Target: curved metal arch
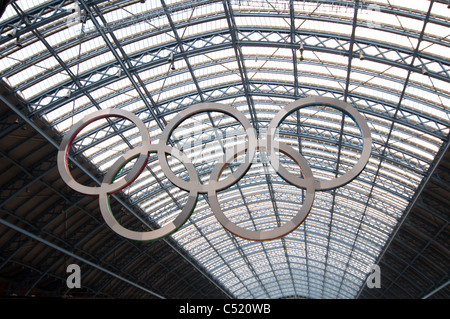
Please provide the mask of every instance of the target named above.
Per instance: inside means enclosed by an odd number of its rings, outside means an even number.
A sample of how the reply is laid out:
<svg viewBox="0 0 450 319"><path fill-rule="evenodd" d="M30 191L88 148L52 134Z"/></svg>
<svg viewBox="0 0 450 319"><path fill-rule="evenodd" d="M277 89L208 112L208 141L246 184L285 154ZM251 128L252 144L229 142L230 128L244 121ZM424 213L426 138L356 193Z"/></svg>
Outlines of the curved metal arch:
<svg viewBox="0 0 450 319"><path fill-rule="evenodd" d="M25 20L22 16L18 15L12 17L8 20L3 22L0 29L1 33L6 29L10 29L14 26L19 27L19 31L26 30L21 33L26 32L33 28L46 25L69 14L70 13L63 9L64 3L71 2L66 0L62 1L53 0L53 1L35 7L26 12L26 13L35 18L34 22L30 21L30 19ZM0 45L9 40L6 36L0 38ZM43 18L43 13L47 13L51 11L54 13L46 18ZM31 24L31 27L28 28L26 27Z"/></svg>
<svg viewBox="0 0 450 319"><path fill-rule="evenodd" d="M345 24L349 26L353 26L353 22L351 18L345 19L334 18L333 15L327 16L321 16L305 15L294 12L292 17L295 19L310 20L312 21L329 22L340 24ZM370 27L375 30L386 31L394 34L405 35L412 38L419 38L418 34L411 31L393 27L394 26L374 24ZM422 15L385 7L383 5L377 4L377 8L382 12L388 12L397 15L420 20L424 19ZM234 16L239 17L273 17L270 13L262 11L263 12L234 12ZM450 47L450 45L443 43L437 39L424 35L423 39L432 43L442 44ZM430 18L430 22L436 23L450 28L450 24L446 21L437 19ZM280 18L289 19L291 16L287 13L279 13L275 16ZM367 26L367 23L357 21L357 26Z"/></svg>
<svg viewBox="0 0 450 319"><path fill-rule="evenodd" d="M312 243L305 240L305 248L306 250L306 245L310 245L310 248L315 247L326 248L326 246L319 243ZM308 254L308 258L300 256L291 256L293 257L304 260L311 261L320 261L319 259L309 258L312 256ZM240 259L237 255L236 257L228 261L231 263L235 261L239 261ZM221 265L218 266L214 268L213 269L213 273L214 273L223 266ZM286 244L290 242L297 242L300 240L292 239L288 239ZM259 251L255 251L250 254L263 254L264 252ZM341 253L333 248L331 249L338 255ZM358 279L359 280L364 280L362 279L357 277L353 274L349 274L352 276ZM318 233L312 232L307 233L311 235L317 234ZM276 249L282 250L285 248L281 248L280 247L276 248L273 249ZM316 268L322 270L326 268L320 268L316 267ZM338 269L337 267L332 265L333 268ZM270 248L265 248L265 250L270 250ZM342 273L345 273L345 271L341 269ZM357 268L353 267L354 269L359 271ZM244 263L243 267L246 266ZM312 255L316 257L318 256L314 255ZM324 234L320 234L318 235L322 235ZM282 256L285 257L285 255Z"/></svg>
<svg viewBox="0 0 450 319"><path fill-rule="evenodd" d="M287 43L272 42L268 42L253 40L244 40L239 42L239 46L252 46L259 47L263 46L270 47L282 47L292 49L296 49L300 46ZM401 69L409 70L420 73L421 69L418 67L412 67L407 64L394 61L365 54L364 56L368 61L372 61L397 67ZM302 39L301 35L308 37L322 38L327 39L346 40L346 43L350 42L350 36L340 34L337 38L336 35L323 32L306 32L305 30L304 34L299 33L298 37L305 43L305 39ZM303 49L315 52L322 52L336 54L339 56L349 56L348 51L341 49L329 48L329 47L305 44ZM413 55L412 51L402 47L388 46L384 43L368 41L368 40L359 39L356 43L370 45L390 51L406 53L407 54ZM435 61L446 66L446 61L440 58L424 54L421 54L420 57ZM449 82L448 77L435 73L429 73L429 76L439 79L445 82ZM240 28L241 32L244 31L253 33L258 32L258 29L247 28ZM360 56L355 52L352 53L352 58L357 58ZM278 32L286 33L289 31L281 28ZM270 28L267 32L274 32ZM344 48L346 44L342 44L341 47Z"/></svg>
<svg viewBox="0 0 450 319"><path fill-rule="evenodd" d="M262 92L260 95L276 97L289 97L288 95L276 94L272 92L273 93ZM396 119L393 121L398 122L412 128L416 129L416 130L421 128L416 126L415 127L411 124L406 122L406 123L400 119ZM235 98L237 96L244 96L244 92L239 93L241 94L234 94ZM222 100L219 98L213 100L216 101L220 102ZM364 112L366 112L366 109L364 109ZM404 152L404 150L400 150L403 152ZM427 132L425 133L429 133L431 132ZM335 92L338 93L338 91ZM324 88L319 88L322 89ZM370 114L372 114L371 112Z"/></svg>
<svg viewBox="0 0 450 319"><path fill-rule="evenodd" d="M339 50L331 49L331 53L342 55L342 52ZM258 42L257 45L264 46L269 45L265 42ZM376 58L380 61L377 61L385 64L390 61L388 60L381 60L378 58ZM309 49L314 50L312 51L320 50L320 47L310 47ZM163 60L165 63L166 58L167 57L162 57L159 62L160 64ZM133 71L139 71L141 68L137 68ZM418 69L414 70L417 72L422 72ZM184 53L187 54L189 56L194 56L188 53ZM150 66L147 67L153 67L155 66L153 62L153 66L148 65ZM249 44L243 43L243 47L244 46ZM402 68L406 65L402 64ZM134 57L130 56L130 60L131 59ZM142 52L139 52L139 54L142 54ZM367 57L368 60L371 57ZM448 81L448 77L446 80ZM217 35L216 32L215 35ZM331 35L326 35L329 36ZM194 40L196 39L195 37ZM202 53L197 53L200 54Z"/></svg>
<svg viewBox="0 0 450 319"><path fill-rule="evenodd" d="M345 198L349 198L351 197L344 196ZM353 200L355 200L355 198L351 198ZM365 204L363 202L360 204ZM134 206L136 204L135 202ZM342 196L344 195L339 195ZM140 191L142 191L141 189ZM373 208L374 208L374 207L373 206ZM375 219L376 219L376 218L375 217Z"/></svg>
<svg viewBox="0 0 450 319"><path fill-rule="evenodd" d="M362 112L370 114L376 116L384 117L388 120L398 122L408 127L416 129L420 128L402 120L397 118L393 119L385 115L376 113L366 109L363 109ZM394 104L371 97L364 97L358 94L351 94L350 97L357 97L361 99L367 99L374 102L382 105L386 105L393 108L397 107ZM253 94L257 94L261 96L286 98L292 98L292 95L272 92L253 92ZM231 96L236 97L245 97L245 93L242 91L239 93L235 93L232 95L223 96L215 98L208 99L208 101L218 102ZM304 88L308 88L314 90L327 90L339 95L343 93L338 90L331 88L320 87L309 85L311 86L303 86ZM163 102L167 104L173 102L179 101L179 97L174 97ZM225 86L218 86L209 88L211 91L223 89ZM277 82L260 82L262 84L285 85ZM234 83L227 83L228 85L224 88L232 87L239 84L239 81ZM423 132L433 135L437 133L425 131ZM197 93L193 92L192 96L197 96ZM196 97L191 100L195 101ZM440 139L443 137L438 135ZM184 95L183 98L187 98Z"/></svg>
<svg viewBox="0 0 450 319"><path fill-rule="evenodd" d="M383 105L389 106L395 109L398 106L390 102L372 97L362 96L358 94L349 94L349 97L358 97L361 99L367 99L370 101ZM303 88L309 88L313 89L322 90L326 89L327 91L336 93L337 94L341 94L342 92L334 88L319 87L311 85L305 86L304 84ZM253 81L250 83L259 84L264 84L284 86L289 82L284 83L273 81ZM284 97L292 98L292 95L285 95L278 93L270 92L257 92L259 96L260 94L264 95L264 93L268 96L276 96L286 98ZM164 101L166 104L177 101L181 97L173 97ZM407 122L401 122L406 126L417 129L417 126L413 126ZM208 99L211 101L219 101L225 97L219 97ZM218 90L223 87L223 85L215 87L210 87L209 90ZM377 117L379 116L383 117L383 114L375 113L367 113ZM234 83L228 83L229 86L234 86L238 85L238 81ZM385 118L391 120L400 120L387 117ZM439 123L439 120L432 118L429 120L438 121ZM367 109L363 109L362 112L368 112ZM423 103L423 101L417 100L417 102ZM426 115L418 114L418 115L427 117ZM194 91L193 96L197 95ZM446 125L443 121L441 124ZM239 94L235 96L243 96ZM383 91L387 93L390 91ZM256 92L250 92L255 94ZM197 100L194 97L193 100ZM430 103L429 106L433 106ZM444 136L438 136L441 138ZM413 113L415 111L410 111ZM433 131L431 134L433 135Z"/></svg>

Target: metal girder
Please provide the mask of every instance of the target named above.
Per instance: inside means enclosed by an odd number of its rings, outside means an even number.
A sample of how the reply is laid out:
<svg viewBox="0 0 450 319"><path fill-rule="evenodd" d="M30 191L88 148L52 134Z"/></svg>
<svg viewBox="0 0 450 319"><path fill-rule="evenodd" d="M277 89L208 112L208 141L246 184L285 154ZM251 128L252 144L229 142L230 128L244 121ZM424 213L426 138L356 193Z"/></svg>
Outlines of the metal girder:
<svg viewBox="0 0 450 319"><path fill-rule="evenodd" d="M47 245L48 246L57 250L84 263L89 265L102 271L134 286L144 291L157 297L162 298L162 297L147 289L127 279L120 276L115 273L108 270L94 263L93 263L86 259L76 255L67 250L60 247L39 237L34 234L27 231L5 220L0 219L0 223L7 227L11 228L31 238Z"/></svg>
<svg viewBox="0 0 450 319"><path fill-rule="evenodd" d="M347 101L349 91L351 71L352 69L352 56L353 48L355 40L355 35L357 23L358 10L355 9L359 7L359 0L356 0L354 6L354 13L353 17L352 30L350 38L350 43L348 51L349 51L347 69L347 75L345 83L345 87L343 97L344 101L348 102ZM343 134L345 119L345 113L342 114L341 127L339 136L338 149L339 149L336 162L335 175L337 178L339 169L341 153L342 145ZM328 234L329 234L327 239L329 246L331 232L336 200L336 190L332 190L332 195L330 213L330 218ZM327 276L328 262L330 248L326 249L325 262L325 267L323 279L325 281ZM325 288L325 283L322 286L322 298Z"/></svg>
<svg viewBox="0 0 450 319"><path fill-rule="evenodd" d="M183 42L178 34L177 28L174 24L167 6L164 0L160 0L163 7L166 16L169 22L170 28L171 26L171 31L174 33L177 44L178 49L179 48L180 52L182 56L185 51L183 46ZM205 100L203 95L202 90L199 85L195 75L192 68L191 64L186 56L184 56L184 61L190 74L196 88L201 101L203 102ZM174 61L171 63L175 63L176 59L176 55L174 55Z"/></svg>
<svg viewBox="0 0 450 319"><path fill-rule="evenodd" d="M135 73L134 76L138 79L137 83L136 81L131 73L128 69L128 66L124 63L122 59L123 59L128 63L127 55L125 53L122 49L118 41L115 37L113 33L109 33L113 39L114 43L121 52L123 58L121 58L113 46L103 29L97 21L97 18L93 14L90 8L86 4L84 0L80 0L80 3L89 15L92 21L101 35L110 50L113 54L121 68L127 76L130 81L149 111L160 128L162 129L164 126L160 121L155 111L155 103L149 93L145 91L145 86L142 85L142 81ZM94 8L100 19L102 19L104 24L107 25L103 17L99 12L98 8L95 5ZM148 102L147 98L150 100L151 104Z"/></svg>
<svg viewBox="0 0 450 319"><path fill-rule="evenodd" d="M63 103L65 100L62 100ZM281 84L280 83L280 85L281 85ZM55 107L56 107L56 106L55 105Z"/></svg>
<svg viewBox="0 0 450 319"><path fill-rule="evenodd" d="M338 289L342 289L343 286L346 290L347 288L349 292L347 298L351 298L351 290L354 290L354 286L351 286L352 282L347 283L344 279L342 287L337 285L332 282L327 282L326 285L329 285ZM308 279L307 284L308 284L308 289L313 289L322 290L323 283L316 282L316 280ZM308 264L307 266L309 270L308 275L311 271L312 273L316 270L323 273L323 269L318 267L314 265ZM250 286L254 280L254 278L249 278L243 281L242 285L245 287ZM297 286L293 286L295 289L300 290L302 285L306 284L303 281L301 285ZM268 271L258 274L261 276L271 272L269 269ZM254 297L257 298L264 298L261 294ZM234 286L238 286L240 284L238 283L230 287L235 288ZM309 257L310 260L314 261L314 258ZM292 262L293 265L297 264L296 262ZM303 266L303 264L299 264L297 265Z"/></svg>
<svg viewBox="0 0 450 319"><path fill-rule="evenodd" d="M336 193L339 197L347 200L351 200L352 202L357 203L363 204L364 202L363 200L367 194L361 193L354 191L358 196L352 195L348 191L347 195L341 192ZM239 204L235 204L234 201L240 197L240 194L237 195L228 199L227 203L222 206L224 210L230 210L239 207ZM287 196L277 196L273 197L278 201L288 203L298 204L298 199L296 202L294 197L299 195L293 192L291 199ZM389 206L383 207L375 206L374 204L368 203L368 207L375 210L377 208L384 212L388 211ZM257 186L264 185L264 181L258 181L251 184L250 186ZM265 194L263 191L259 193L254 193L255 196ZM373 217L373 219L381 223L383 221ZM341 209L345 209L346 205L341 205ZM265 201L267 199L261 199L261 203ZM260 201L252 201L252 203L257 203ZM347 217L351 220L352 220L352 217ZM245 185L241 186L245 189ZM407 200L405 197L405 201Z"/></svg>
<svg viewBox="0 0 450 319"><path fill-rule="evenodd" d="M388 106L390 104L383 101L376 101L376 99L372 98L373 101L378 103L380 104L384 103ZM268 92L273 96L274 94L276 95L283 96L279 94L281 93L272 93ZM281 83L275 85L280 86L285 85L287 84ZM272 86L276 83L271 84L269 83L265 83ZM379 116L381 114L374 113L374 115L378 115ZM417 114L418 117L420 115L421 117L424 115ZM358 95L356 95L352 98L357 97L358 97ZM267 95L267 92L260 92L262 93L266 93ZM219 89L221 87L219 87L215 89ZM211 90L214 90L214 88L211 88ZM320 89L318 86L317 89ZM363 98L361 95L361 99ZM263 83L260 84L263 85ZM254 85L253 88L255 88ZM177 98L173 99L176 100L176 99ZM392 107L394 107L393 104ZM408 125L408 123L405 124ZM330 90L332 90L331 88ZM168 102L170 102L169 100ZM442 124L444 124L443 122Z"/></svg>
<svg viewBox="0 0 450 319"><path fill-rule="evenodd" d="M242 85L243 85L249 109L249 113L251 116L251 121L256 131L257 137L259 134L259 126L252 96L249 91L248 85L249 81L245 64L241 48L238 42L238 30L236 24L234 20L234 14L229 0L222 0L229 30L228 31L231 36L232 42L232 46L235 52L236 58L239 68L240 75L242 80Z"/></svg>
<svg viewBox="0 0 450 319"><path fill-rule="evenodd" d="M360 281L364 280L352 273L348 273L348 276L354 279L356 284ZM341 272L341 273L345 272L342 269L337 266L331 265L328 266L336 270L336 274ZM231 264L236 261L239 261L241 257L240 256L236 256L232 259L228 259L227 262ZM317 255L311 254L309 256L309 260L312 261L319 261L319 259L317 259ZM325 245L318 244L314 244L315 247L320 247L327 248L327 246ZM356 267L352 266L349 267L355 272L360 272ZM287 243L291 243L293 242L297 243L297 240L288 240L290 239L286 240ZM323 235L318 233L313 232L309 232L310 235ZM339 251L334 249L335 248L331 248L333 253L334 252L339 253ZM213 272L217 269L223 266L221 265L218 266L212 270ZM316 266L311 266L315 269L323 269ZM259 252L255 252L252 254L258 254L262 252L257 251ZM305 246L305 250L307 245L313 245L311 244L306 243ZM292 261L290 262L294 263L296 262Z"/></svg>
<svg viewBox="0 0 450 319"><path fill-rule="evenodd" d="M366 54L365 57L368 60L372 59L374 61L396 66L397 67L404 68L407 66L403 63L397 63L391 60L381 59L375 56L372 57ZM278 45L280 44L268 42L240 41L242 46L252 45L257 46L265 46ZM309 50L320 52L320 51L324 50L324 52L329 52L335 54L342 55L341 50L333 49L327 49L319 47L308 47ZM145 68L155 66L155 63L161 64L162 63L166 63L166 57L161 57L155 62L149 62ZM414 67L412 70L416 72L421 72L420 68ZM395 52L395 48L385 48L388 50ZM141 67L135 68L137 72L145 67ZM432 77L437 74L431 72L428 74ZM448 77L444 77L443 81L448 81ZM112 75L110 80L116 80ZM101 69L102 70L106 67L102 66ZM252 30L253 33L258 31ZM188 42L188 38L185 42L186 43ZM323 35L326 36L332 36L330 35ZM198 54L202 54L200 51ZM308 36L313 36L312 34ZM115 64L110 65L114 66ZM33 104L33 102L30 103Z"/></svg>
<svg viewBox="0 0 450 319"><path fill-rule="evenodd" d="M444 283L435 289L431 291L422 297L422 299L427 299L432 296L437 292L441 290L442 289L443 289L450 284L450 280L448 280L448 281Z"/></svg>
<svg viewBox="0 0 450 319"><path fill-rule="evenodd" d="M416 128L416 129L418 128L417 124L415 127L413 124L406 123L402 121L400 121L398 122L408 126L412 128ZM277 86L278 86L283 84L277 83L261 83L261 85ZM363 110L369 114L371 114L375 115L375 113L368 112L368 110L367 109ZM100 139L98 142L104 141ZM405 154L408 154L407 150ZM272 95L273 97L273 94L269 94ZM414 169L413 167L410 168ZM402 151L404 152L403 149ZM421 168L420 171L422 170ZM428 131L427 133L429 133ZM393 156L392 158L394 158ZM380 102L381 104L381 101Z"/></svg>
<svg viewBox="0 0 450 319"><path fill-rule="evenodd" d="M259 85L267 85L275 87L281 86L286 84L280 83L273 83L267 82L269 83L262 83ZM402 124L406 125L412 128L417 128L417 124L414 125L407 122L402 122ZM369 114L376 115L378 114L374 111L375 112L371 112L367 109L365 109L365 113L366 112ZM429 133L437 137L442 137L440 136L435 134L437 133L427 131L427 133ZM401 117L397 117L401 119L403 118L406 119L406 115L405 114ZM389 105L384 105L384 109L385 108L389 107ZM431 118L427 119L427 120L431 121L432 120ZM379 102L381 106L382 101L379 101ZM277 92L274 88L273 92ZM423 125L427 124L424 121ZM276 94L280 94L278 93L273 93ZM394 107L394 105L390 106L393 107ZM386 113L389 113L387 110ZM356 96L352 98L356 98ZM421 117L424 115L420 115ZM388 118L390 117L386 117L386 119ZM265 92L266 94L268 93L266 92Z"/></svg>
<svg viewBox="0 0 450 319"><path fill-rule="evenodd" d="M78 87L82 86L77 75L76 75L69 69L65 63L59 56L53 48L37 29L33 30L32 29L32 33L44 44L47 49L58 62L65 72L69 75L71 79ZM22 17L26 24L28 20L25 16L25 14L15 2L12 5L18 14L18 15ZM84 93L89 99L94 106L98 109L101 109L97 103L93 97L87 92ZM129 144L131 148L131 146L128 142L128 140L122 136L125 143Z"/></svg>
<svg viewBox="0 0 450 319"><path fill-rule="evenodd" d="M443 61L439 63L445 62ZM316 48L319 49L320 51L320 48ZM330 36L328 35L326 35L326 36ZM423 56L423 55L424 54L420 55ZM241 29L244 30L246 29ZM313 49L315 48L310 48ZM187 40L186 42L188 42ZM368 58L370 58L369 56ZM244 42L245 42L245 41L244 40ZM445 78L444 79L445 81ZM324 36L325 36L325 35L324 35Z"/></svg>

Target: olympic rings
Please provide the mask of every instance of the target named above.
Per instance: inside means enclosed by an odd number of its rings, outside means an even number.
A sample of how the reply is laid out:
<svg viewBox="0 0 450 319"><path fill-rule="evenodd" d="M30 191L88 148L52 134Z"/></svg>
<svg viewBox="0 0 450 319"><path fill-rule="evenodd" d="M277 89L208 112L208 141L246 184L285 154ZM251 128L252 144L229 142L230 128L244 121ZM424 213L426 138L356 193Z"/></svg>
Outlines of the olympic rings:
<svg viewBox="0 0 450 319"><path fill-rule="evenodd" d="M183 225L194 211L199 194L207 194L210 207L220 224L231 233L247 240L258 241L274 240L285 236L299 227L311 211L314 201L315 191L332 189L345 185L358 176L366 165L370 157L372 141L370 130L365 119L357 110L347 103L334 99L322 97L310 97L295 101L279 111L270 123L264 139L258 139L248 119L233 107L216 103L202 103L183 110L165 127L157 144L151 144L149 135L144 123L135 115L125 110L115 109L102 110L89 115L73 126L63 139L57 154L58 169L63 180L73 189L85 195L98 196L101 213L106 223L113 231L126 238L138 241L149 241L161 239L173 233ZM362 135L363 141L363 148L360 158L350 171L332 180L315 180L311 168L305 158L297 151L282 141L275 141L275 131L287 116L301 108L315 105L321 105L333 107L350 116L356 123ZM305 190L305 198L301 207L291 220L274 229L262 231L245 229L234 223L224 215L218 200L218 192L228 188L238 182L250 168L257 150L265 150L272 165L280 176L289 183ZM143 232L129 230L118 223L111 211L110 196L130 185L146 167L150 153L156 153L159 164L166 177L177 187L190 193L188 199L180 214L171 222L157 229ZM107 117L117 117L131 121L138 129L142 137L142 145L129 151L116 160L105 175L99 187L87 187L75 181L70 173L68 166L68 156L69 150L77 134L90 123ZM248 139L241 148L226 156L223 162L216 163L212 170L208 184L201 184L196 169L190 160L183 152L168 144L172 133L187 118L203 112L220 112L231 116L243 126ZM184 180L175 175L168 165L167 155L174 156L184 165L189 176L189 181ZM276 152L286 155L298 165L302 173L302 178L293 174L281 165L273 165L278 162ZM223 172L235 158L245 153L244 162L223 180L219 180ZM117 175L125 165L137 158L132 168L125 176L115 181Z"/></svg>

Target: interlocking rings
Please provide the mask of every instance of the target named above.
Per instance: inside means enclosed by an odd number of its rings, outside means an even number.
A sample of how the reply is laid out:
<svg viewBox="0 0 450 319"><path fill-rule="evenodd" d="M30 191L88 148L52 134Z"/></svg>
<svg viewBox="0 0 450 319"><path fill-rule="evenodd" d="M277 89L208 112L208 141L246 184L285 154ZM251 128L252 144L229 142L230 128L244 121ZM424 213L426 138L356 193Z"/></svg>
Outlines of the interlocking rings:
<svg viewBox="0 0 450 319"><path fill-rule="evenodd" d="M64 181L73 189L83 194L99 197L101 213L108 226L121 236L138 241L149 241L163 238L175 232L185 223L194 210L199 194L207 194L210 206L219 223L231 233L242 238L255 241L273 240L285 236L299 227L309 214L314 202L315 191L333 189L347 184L359 175L366 165L370 157L372 141L370 130L365 119L357 110L347 103L334 99L322 97L310 97L295 101L277 113L269 125L264 139L257 139L255 132L247 118L233 107L216 103L203 103L183 110L165 127L158 144L151 144L149 135L144 123L135 115L121 109L111 109L99 111L89 115L75 125L65 136L60 146L57 157L59 171ZM315 105L329 106L338 109L352 118L356 123L362 135L363 149L359 160L348 172L332 180L316 180L306 159L297 151L286 143L275 140L275 131L287 116L301 108ZM249 170L257 150L265 150L272 165L280 176L289 183L305 190L305 198L301 207L291 220L274 229L261 231L242 228L226 217L218 202L218 192L236 184ZM157 229L144 232L132 231L122 226L113 216L109 202L111 195L130 185L146 167L150 153L156 153L163 173L176 186L190 193L189 197L180 214L171 222ZM118 159L105 175L100 187L88 187L80 184L73 179L68 167L68 152L77 134L89 124L97 120L109 117L117 117L129 120L137 127L142 137L142 145L129 151ZM203 112L220 112L231 116L243 126L247 137L245 145L231 154L227 154L223 161L214 164L208 184L202 184L195 168L190 160L183 152L168 144L172 133L185 119ZM166 155L174 156L184 165L189 176L189 182L176 176L169 166ZM277 153L281 153L288 157L298 165L302 173L302 178L290 172L278 162ZM234 159L244 153L244 162L221 181L221 175ZM115 181L116 176L126 164L135 159L136 160L131 170L123 177Z"/></svg>

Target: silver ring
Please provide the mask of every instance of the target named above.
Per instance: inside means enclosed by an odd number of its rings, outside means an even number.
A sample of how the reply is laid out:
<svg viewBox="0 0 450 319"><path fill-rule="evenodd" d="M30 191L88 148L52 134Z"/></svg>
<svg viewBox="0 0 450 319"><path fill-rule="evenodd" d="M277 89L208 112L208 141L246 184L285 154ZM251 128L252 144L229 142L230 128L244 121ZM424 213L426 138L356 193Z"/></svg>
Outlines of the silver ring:
<svg viewBox="0 0 450 319"><path fill-rule="evenodd" d="M275 154L272 150L271 143L274 143L274 135L276 130L280 124L288 115L297 110L304 107L318 105L329 106L340 110L348 115L355 121L361 132L363 140L363 149L360 158L356 164L352 169L340 176L332 180L316 180L315 190L327 190L343 186L350 182L359 175L366 165L369 159L371 153L372 141L371 132L365 119L356 109L346 102L331 98L323 97L310 97L294 101L278 112L269 125L267 131L268 155L271 161L276 160ZM307 186L304 179L298 177L289 172L280 165L277 171L279 175L293 184L303 188Z"/></svg>
<svg viewBox="0 0 450 319"><path fill-rule="evenodd" d="M150 145L150 137L147 129L142 121L135 115L127 111L119 109L105 109L90 114L74 125L67 133L64 137L60 145L57 156L57 166L61 176L65 183L73 189L84 195L93 196L97 196L103 193L113 194L130 185L142 171L147 161L148 155L144 150L146 145ZM89 124L97 120L108 117L117 117L129 120L138 128L142 137L142 146L137 148L132 151L139 154L138 159L129 173L115 183L99 187L95 186L91 187L80 184L71 175L68 165L68 156L70 148L77 134L85 127Z"/></svg>
<svg viewBox="0 0 450 319"><path fill-rule="evenodd" d="M172 133L178 125L191 116L203 112L221 112L229 115L235 119L243 126L248 138L245 149L246 153L244 161L239 165L238 169L223 180L219 181L210 179L208 184L203 184L183 181L173 173L168 165L166 156L162 152L158 152L158 156L162 169L168 178L173 184L186 191L196 187L196 192L205 194L212 189L219 191L227 188L236 183L249 169L254 157L256 150L257 141L255 132L249 121L243 114L231 106L215 103L203 103L191 107L180 112L164 129L160 138L160 143L166 145Z"/></svg>
<svg viewBox="0 0 450 319"><path fill-rule="evenodd" d="M292 159L300 168L303 174L305 187L301 187L306 189L304 201L300 209L292 219L281 226L274 229L261 231L255 230L249 230L239 226L226 217L221 208L217 198L218 192L212 188L208 193L209 204L215 216L221 225L231 233L244 239L255 241L265 241L278 239L287 235L299 227L310 213L314 201L315 193L315 187L314 178L310 167L305 159L300 153L295 151L286 144L281 141L278 146L274 147L276 151L280 151ZM211 175L211 179L217 180L225 167L232 161L233 157L230 157L222 167L216 165ZM263 149L268 147L260 140L258 144L258 149Z"/></svg>
<svg viewBox="0 0 450 319"><path fill-rule="evenodd" d="M188 199L181 212L173 221L157 229L143 232L135 231L130 230L124 227L115 219L110 206L110 196L107 192L102 192L99 197L100 210L107 225L118 234L126 238L137 241L152 241L164 238L172 234L184 225L194 210L197 202L198 194L195 189L190 191ZM124 165L134 158L138 156L139 152L132 150L127 158L122 157L114 163L105 176L103 180L102 187L107 185L113 182L114 178ZM157 153L160 151L173 155L171 147L160 144L147 144L147 153ZM188 157L178 158L185 166L189 174L190 180L195 179L197 173L192 163L190 163Z"/></svg>

